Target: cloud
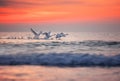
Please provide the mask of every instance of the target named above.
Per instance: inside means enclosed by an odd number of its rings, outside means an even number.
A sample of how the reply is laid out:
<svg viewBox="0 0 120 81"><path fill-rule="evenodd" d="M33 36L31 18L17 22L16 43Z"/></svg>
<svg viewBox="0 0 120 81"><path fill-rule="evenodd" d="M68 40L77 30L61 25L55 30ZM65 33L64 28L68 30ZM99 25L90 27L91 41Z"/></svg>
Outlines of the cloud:
<svg viewBox="0 0 120 81"><path fill-rule="evenodd" d="M0 15L4 14L8 14L10 13L2 12L0 10Z"/></svg>
<svg viewBox="0 0 120 81"><path fill-rule="evenodd" d="M78 0L80 1L76 0L62 0L60 1L51 2L48 4L57 5L61 5L74 4L81 4L85 2Z"/></svg>
<svg viewBox="0 0 120 81"><path fill-rule="evenodd" d="M7 6L7 5L6 1L8 0L0 0L0 7L2 7Z"/></svg>
<svg viewBox="0 0 120 81"><path fill-rule="evenodd" d="M26 2L21 0L22 1L10 0L0 0L0 7L20 7L25 6L32 5L34 4L30 2Z"/></svg>
<svg viewBox="0 0 120 81"><path fill-rule="evenodd" d="M98 20L102 20L113 18L120 18L119 13L119 6L113 4L119 4L116 2L120 2L120 1L116 1L112 0L108 1L100 0L94 1L96 0L0 0L0 22L13 22L17 21L21 22L28 21L53 21L51 20L55 21L58 20L63 21L61 20L66 21L78 20L83 21L88 21L93 20L91 21Z"/></svg>
<svg viewBox="0 0 120 81"><path fill-rule="evenodd" d="M106 1L102 1L104 0L99 1L99 0L98 1L84 0L0 0L0 7L6 7L19 8L28 7L32 7L47 6L52 6L56 5L54 6L65 5L75 5L90 6L94 6L92 7L97 6L103 6L110 5L108 6L115 5L119 5L120 1L119 0L113 1L114 0Z"/></svg>
<svg viewBox="0 0 120 81"><path fill-rule="evenodd" d="M82 4L83 2L82 1L74 0L36 0L32 1L32 0L27 1L23 0L0 0L0 7L28 7L41 6L45 6L58 5L63 5L76 4Z"/></svg>

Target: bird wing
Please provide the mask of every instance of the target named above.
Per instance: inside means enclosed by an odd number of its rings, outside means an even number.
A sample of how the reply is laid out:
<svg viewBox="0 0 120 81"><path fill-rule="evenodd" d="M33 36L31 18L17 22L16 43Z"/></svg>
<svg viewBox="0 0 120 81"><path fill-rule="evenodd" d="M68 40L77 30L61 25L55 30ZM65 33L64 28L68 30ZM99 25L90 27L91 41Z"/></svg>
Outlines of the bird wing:
<svg viewBox="0 0 120 81"><path fill-rule="evenodd" d="M37 33L31 28L32 33L35 35L37 35Z"/></svg>

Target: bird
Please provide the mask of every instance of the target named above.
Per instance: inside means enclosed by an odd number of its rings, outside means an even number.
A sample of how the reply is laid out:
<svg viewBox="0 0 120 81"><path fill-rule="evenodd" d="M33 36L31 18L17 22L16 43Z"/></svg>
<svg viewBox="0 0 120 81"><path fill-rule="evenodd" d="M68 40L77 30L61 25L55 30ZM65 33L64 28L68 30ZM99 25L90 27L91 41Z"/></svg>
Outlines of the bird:
<svg viewBox="0 0 120 81"><path fill-rule="evenodd" d="M47 32L44 32L43 35L45 35L44 39L48 39L54 35L51 35L51 31Z"/></svg>
<svg viewBox="0 0 120 81"><path fill-rule="evenodd" d="M55 37L55 38L60 40L62 36L63 37L67 37L65 36L69 34L64 34L62 31L61 33L57 33Z"/></svg>
<svg viewBox="0 0 120 81"><path fill-rule="evenodd" d="M42 31L38 32L40 33L35 32L31 27L31 31L34 35L33 39L39 39L39 37L42 33Z"/></svg>

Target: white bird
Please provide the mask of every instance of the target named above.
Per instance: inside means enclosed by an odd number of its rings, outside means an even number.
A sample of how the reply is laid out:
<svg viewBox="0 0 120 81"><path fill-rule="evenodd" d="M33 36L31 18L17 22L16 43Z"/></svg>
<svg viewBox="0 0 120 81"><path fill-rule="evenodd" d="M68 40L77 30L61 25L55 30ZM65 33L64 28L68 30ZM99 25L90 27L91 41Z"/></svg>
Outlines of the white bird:
<svg viewBox="0 0 120 81"><path fill-rule="evenodd" d="M61 33L57 33L55 37L55 38L60 40L62 36L63 37L67 37L65 36L69 34L64 34L62 31Z"/></svg>
<svg viewBox="0 0 120 81"><path fill-rule="evenodd" d="M31 27L31 31L34 35L33 39L39 39L39 37L42 33L42 31L38 32L40 33L35 32Z"/></svg>
<svg viewBox="0 0 120 81"><path fill-rule="evenodd" d="M53 36L55 35L51 35L51 32L44 32L43 35L45 35L44 39L48 39Z"/></svg>

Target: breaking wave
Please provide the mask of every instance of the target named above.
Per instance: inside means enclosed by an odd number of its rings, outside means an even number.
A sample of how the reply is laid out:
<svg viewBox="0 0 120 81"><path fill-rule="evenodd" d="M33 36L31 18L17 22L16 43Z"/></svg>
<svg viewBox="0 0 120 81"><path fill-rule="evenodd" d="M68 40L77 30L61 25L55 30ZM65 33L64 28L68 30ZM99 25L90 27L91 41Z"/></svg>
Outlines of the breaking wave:
<svg viewBox="0 0 120 81"><path fill-rule="evenodd" d="M56 66L71 67L89 66L99 66L103 67L106 66L110 67L115 66L120 66L120 53L119 55L111 56L100 55L92 54L82 54L78 53L80 54L66 53L51 53L49 54L24 54L8 55L0 55L0 65L37 65L52 66Z"/></svg>

